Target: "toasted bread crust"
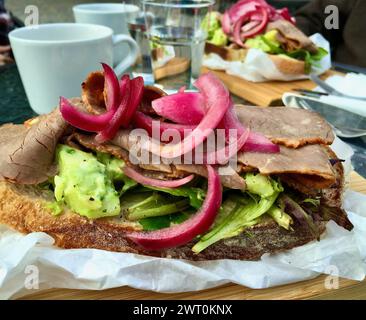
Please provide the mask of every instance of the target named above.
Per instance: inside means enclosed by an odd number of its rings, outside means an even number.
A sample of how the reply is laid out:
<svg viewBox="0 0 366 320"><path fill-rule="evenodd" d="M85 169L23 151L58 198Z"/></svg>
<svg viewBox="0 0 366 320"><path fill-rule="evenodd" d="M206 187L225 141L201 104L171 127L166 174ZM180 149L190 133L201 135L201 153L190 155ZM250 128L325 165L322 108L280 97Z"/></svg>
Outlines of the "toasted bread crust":
<svg viewBox="0 0 366 320"><path fill-rule="evenodd" d="M272 55L268 54L268 55L272 61L281 72L285 74L298 75L306 74L305 73L305 62L303 61L285 57L280 55Z"/></svg>
<svg viewBox="0 0 366 320"><path fill-rule="evenodd" d="M292 75L301 75L305 74L305 62L303 61L279 55L267 54L267 55L281 72L285 74ZM233 48L228 46L222 47L210 43L206 43L205 48L205 54L214 53L218 55L223 59L227 61L240 61L245 60L248 50L244 48Z"/></svg>
<svg viewBox="0 0 366 320"><path fill-rule="evenodd" d="M315 239L306 227L294 223L294 231L287 231L277 225L273 220L269 219L258 225L248 228L248 232L236 237L223 240L211 246L198 255L194 254L191 249L195 242L189 243L185 246L157 252L147 252L138 247L126 238L126 233L132 230L139 230L138 225L114 219L106 219L90 220L68 211L59 216L54 216L46 206L53 198L52 193L35 187L18 185L6 182L0 182L0 223L6 224L14 229L24 233L37 232L45 232L54 238L57 246L64 248L91 248L122 252L135 253L161 257L177 258L192 260L234 259L241 260L257 260L265 253L272 253L303 245ZM321 233L325 231L325 222L319 221L319 229Z"/></svg>

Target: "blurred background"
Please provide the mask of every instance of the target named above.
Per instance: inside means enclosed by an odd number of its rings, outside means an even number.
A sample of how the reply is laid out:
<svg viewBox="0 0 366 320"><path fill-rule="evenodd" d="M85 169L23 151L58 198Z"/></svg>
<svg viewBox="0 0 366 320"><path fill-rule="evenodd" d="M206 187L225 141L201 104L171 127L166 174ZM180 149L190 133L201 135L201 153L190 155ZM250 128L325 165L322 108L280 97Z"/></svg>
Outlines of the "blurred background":
<svg viewBox="0 0 366 320"><path fill-rule="evenodd" d="M103 0L60 0L56 1L52 0L5 0L5 4L8 10L20 19L24 21L25 15L24 10L27 5L34 5L39 8L40 18L40 23L59 22L73 22L72 7L74 4L100 2L109 3L114 2L119 3L123 2L133 4L139 4L140 1L136 0L123 1ZM293 12L298 8L309 2L309 0L273 0L268 2L276 7L282 7L286 6ZM217 7L221 10L226 8L238 1L234 0L217 0Z"/></svg>

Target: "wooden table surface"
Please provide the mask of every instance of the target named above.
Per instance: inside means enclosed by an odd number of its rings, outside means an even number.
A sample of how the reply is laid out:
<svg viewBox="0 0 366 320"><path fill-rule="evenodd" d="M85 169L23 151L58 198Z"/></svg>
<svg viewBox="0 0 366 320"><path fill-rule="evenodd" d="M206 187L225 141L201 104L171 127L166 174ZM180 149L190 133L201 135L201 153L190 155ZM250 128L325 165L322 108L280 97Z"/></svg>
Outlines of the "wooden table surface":
<svg viewBox="0 0 366 320"><path fill-rule="evenodd" d="M24 297L23 299L79 299L83 300L92 299L154 299L162 300L173 299L253 299L366 299L366 281L360 282L343 279L339 279L339 289L326 289L324 285L326 276L322 275L312 280L266 289L256 290L233 284L229 284L215 288L197 292L170 294L166 294L140 290L127 287L123 287L101 291L78 290L62 289L50 289ZM366 181L357 174L353 172L351 176L351 189L366 194Z"/></svg>

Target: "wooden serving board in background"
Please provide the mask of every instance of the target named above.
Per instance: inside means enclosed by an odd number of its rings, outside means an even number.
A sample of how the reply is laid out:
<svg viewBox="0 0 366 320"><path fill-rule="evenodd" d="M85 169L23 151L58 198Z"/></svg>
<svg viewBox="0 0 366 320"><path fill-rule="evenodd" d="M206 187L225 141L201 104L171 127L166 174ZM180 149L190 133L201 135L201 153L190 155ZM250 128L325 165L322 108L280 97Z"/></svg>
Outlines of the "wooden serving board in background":
<svg viewBox="0 0 366 320"><path fill-rule="evenodd" d="M202 74L210 71L214 73L223 81L230 91L232 93L258 106L282 106L282 97L283 93L291 91L294 89L304 89L311 90L315 88L316 84L310 80L300 80L284 82L282 81L272 81L256 83L245 80L236 76L230 75L223 71L217 71L202 67ZM329 70L320 78L325 79L333 75L342 74L333 70Z"/></svg>
<svg viewBox="0 0 366 320"><path fill-rule="evenodd" d="M136 300L155 299L167 300L168 299L186 299L190 300L197 299L232 299L236 300L253 299L366 299L366 281L360 282L343 279L339 279L339 289L326 289L325 284L326 276L322 275L314 279L297 283L266 289L256 290L234 284L229 284L219 287L202 291L181 293L167 294L135 289L128 287L123 287L101 291L61 289L51 289L34 293L23 298L24 299L68 299L83 300L94 299L98 300L105 299L113 299L117 300L126 299ZM350 189L366 194L366 180L354 172L351 175Z"/></svg>
<svg viewBox="0 0 366 320"><path fill-rule="evenodd" d="M155 80L160 80L167 77L180 74L187 71L189 69L190 65L190 60L183 58L179 58L175 57L163 66L154 70L154 76Z"/></svg>

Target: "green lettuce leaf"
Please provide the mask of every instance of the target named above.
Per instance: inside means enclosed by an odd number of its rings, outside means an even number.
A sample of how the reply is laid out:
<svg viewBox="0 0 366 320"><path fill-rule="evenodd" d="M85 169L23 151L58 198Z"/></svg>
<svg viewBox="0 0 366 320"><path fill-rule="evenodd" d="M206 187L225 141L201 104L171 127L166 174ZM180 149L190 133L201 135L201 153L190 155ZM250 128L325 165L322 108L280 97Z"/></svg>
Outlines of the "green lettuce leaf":
<svg viewBox="0 0 366 320"><path fill-rule="evenodd" d="M277 224L287 230L293 230L291 226L292 223L293 225L293 219L287 214L283 211L283 209L275 205L274 205L268 210L267 214L271 216L276 222Z"/></svg>
<svg viewBox="0 0 366 320"><path fill-rule="evenodd" d="M304 203L308 203L312 205L313 207L318 208L320 204L320 199L308 198L305 199L300 202Z"/></svg>
<svg viewBox="0 0 366 320"><path fill-rule="evenodd" d="M205 198L206 193L203 189L195 187L181 186L183 187L169 189L167 188L161 188L148 186L144 186L144 188L161 192L169 194L178 197L182 197L189 198L189 202L192 207L196 209L199 209L202 205L203 202Z"/></svg>
<svg viewBox="0 0 366 320"><path fill-rule="evenodd" d="M245 43L248 47L255 48L259 49L269 54L273 54L284 55L294 59L301 60L305 62L305 72L310 73L312 66L319 66L319 62L328 54L328 51L323 48L319 47L317 53L313 54L306 50L302 49L296 50L291 52L287 52L282 48L280 42L276 39L277 34L277 30L272 30L263 35L259 35L253 38L248 39Z"/></svg>
<svg viewBox="0 0 366 320"><path fill-rule="evenodd" d="M269 197L273 195L273 194L277 192L281 192L284 190L281 184L268 176L262 174L249 172L244 175L247 187L247 192L264 197Z"/></svg>
<svg viewBox="0 0 366 320"><path fill-rule="evenodd" d="M290 56L289 57L304 61L305 63L305 71L306 73L310 73L312 66L319 66L319 61L323 59L328 53L325 49L319 47L317 52L316 54L312 54L308 51L302 49L291 52L288 52L284 54L288 56Z"/></svg>
<svg viewBox="0 0 366 320"><path fill-rule="evenodd" d="M271 197L261 198L258 203L253 199L245 196L230 198L224 202L218 216L218 222L214 225L213 229L203 236L202 236L200 240L192 249L195 253L199 253L211 245L223 239L234 237L242 233L246 228L256 224L260 221L261 216L265 214L272 206L276 200L280 192L275 192ZM226 201L232 201L232 204L227 204ZM234 202L237 205L233 206Z"/></svg>
<svg viewBox="0 0 366 320"><path fill-rule="evenodd" d="M179 224L183 222L188 219L191 215L192 214L188 211L183 211L185 212L181 212L164 216L150 218L146 218L139 220L139 222L142 226L144 231L151 231L169 227L174 224Z"/></svg>
<svg viewBox="0 0 366 320"><path fill-rule="evenodd" d="M189 208L189 200L185 198L170 196L156 192L130 192L121 197L121 211L124 217L132 221L137 221L145 218L149 218L163 216L182 211Z"/></svg>

